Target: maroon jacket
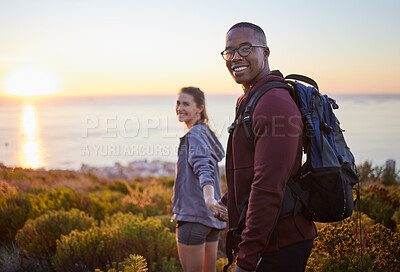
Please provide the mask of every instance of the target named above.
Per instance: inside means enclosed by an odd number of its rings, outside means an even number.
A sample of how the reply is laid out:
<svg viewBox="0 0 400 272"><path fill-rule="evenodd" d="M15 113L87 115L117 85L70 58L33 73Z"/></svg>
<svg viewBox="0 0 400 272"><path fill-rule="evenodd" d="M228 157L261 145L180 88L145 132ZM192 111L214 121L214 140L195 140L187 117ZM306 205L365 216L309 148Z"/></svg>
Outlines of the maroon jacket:
<svg viewBox="0 0 400 272"><path fill-rule="evenodd" d="M246 222L246 227L243 232L236 263L242 268L248 270L255 270L258 260L264 252L278 251L278 249L304 240L313 239L316 235L313 222L308 220L300 213L296 215L296 223L305 238L301 236L295 225L293 216L278 219L288 178L296 174L301 164L302 152L302 132L303 126L299 110L287 90L279 88L275 88L270 90L259 99L253 114L253 123L255 138L255 148L252 147L245 136L243 126L239 125L229 137L226 155L226 169L228 189L228 193L224 196L222 201L228 206L230 228L236 227L239 219L238 205L244 195L250 194ZM247 96L253 94L261 86L271 80L284 80L279 75L273 72L249 88L245 92L238 100L237 109L239 113L243 111L248 100Z"/></svg>

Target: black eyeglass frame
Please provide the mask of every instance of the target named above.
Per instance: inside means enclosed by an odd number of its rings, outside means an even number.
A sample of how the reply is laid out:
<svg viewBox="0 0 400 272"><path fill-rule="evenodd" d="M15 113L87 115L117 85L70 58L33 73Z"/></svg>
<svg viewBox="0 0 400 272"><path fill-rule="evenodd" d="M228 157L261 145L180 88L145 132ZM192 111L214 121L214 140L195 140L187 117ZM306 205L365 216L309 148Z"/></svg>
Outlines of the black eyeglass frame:
<svg viewBox="0 0 400 272"><path fill-rule="evenodd" d="M247 46L251 48L256 47L266 48L268 46L260 45L244 44L236 48L232 49L226 49L220 53L225 61L229 61L232 60L235 54L235 52L236 50L241 57L245 57L249 55L251 53L251 49L246 55L242 55L239 50L242 47ZM228 51L232 51L231 57L228 59L226 59L224 53Z"/></svg>

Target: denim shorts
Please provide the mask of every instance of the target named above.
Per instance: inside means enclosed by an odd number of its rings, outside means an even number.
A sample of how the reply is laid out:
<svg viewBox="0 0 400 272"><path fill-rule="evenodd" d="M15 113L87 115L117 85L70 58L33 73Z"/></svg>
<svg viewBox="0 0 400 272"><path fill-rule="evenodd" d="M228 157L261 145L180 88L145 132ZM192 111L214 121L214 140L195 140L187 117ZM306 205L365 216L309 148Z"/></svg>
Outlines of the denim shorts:
<svg viewBox="0 0 400 272"><path fill-rule="evenodd" d="M219 230L214 228L209 227L200 223L192 222L178 221L176 229L177 229L177 239L179 243L187 245L199 245L203 244L207 242L214 242L218 241L219 237Z"/></svg>

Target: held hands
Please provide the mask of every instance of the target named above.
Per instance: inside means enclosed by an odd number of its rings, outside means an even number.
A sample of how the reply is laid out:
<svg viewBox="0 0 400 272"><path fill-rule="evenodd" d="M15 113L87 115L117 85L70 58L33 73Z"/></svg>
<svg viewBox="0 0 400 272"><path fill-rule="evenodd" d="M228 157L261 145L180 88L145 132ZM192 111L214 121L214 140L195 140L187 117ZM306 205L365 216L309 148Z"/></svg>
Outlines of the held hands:
<svg viewBox="0 0 400 272"><path fill-rule="evenodd" d="M225 205L218 201L218 202L214 199L211 200L206 202L207 207L214 213L214 217L215 217L222 221L226 221L228 220L228 216L227 209Z"/></svg>
<svg viewBox="0 0 400 272"><path fill-rule="evenodd" d="M214 213L214 216L222 221L227 221L228 219L227 207L220 201L215 200L214 195L214 189L212 185L205 185L203 188L204 198L206 206Z"/></svg>
<svg viewBox="0 0 400 272"><path fill-rule="evenodd" d="M214 212L214 217L218 218L219 220L227 222L228 220L228 215L227 208L220 200L217 202L219 207L220 207L218 212Z"/></svg>

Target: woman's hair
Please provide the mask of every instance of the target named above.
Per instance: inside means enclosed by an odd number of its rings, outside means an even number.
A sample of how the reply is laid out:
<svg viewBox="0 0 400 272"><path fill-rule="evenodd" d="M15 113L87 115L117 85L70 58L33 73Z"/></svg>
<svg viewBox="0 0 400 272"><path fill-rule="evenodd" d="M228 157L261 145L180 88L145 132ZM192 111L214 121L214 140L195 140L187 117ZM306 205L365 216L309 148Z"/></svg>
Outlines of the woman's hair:
<svg viewBox="0 0 400 272"><path fill-rule="evenodd" d="M192 96L193 97L195 102L198 107L203 106L204 106L203 110L200 115L200 119L197 123L209 124L208 123L209 119L207 114L205 102L205 96L203 91L196 87L182 87L178 93L184 93Z"/></svg>

